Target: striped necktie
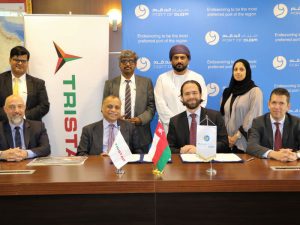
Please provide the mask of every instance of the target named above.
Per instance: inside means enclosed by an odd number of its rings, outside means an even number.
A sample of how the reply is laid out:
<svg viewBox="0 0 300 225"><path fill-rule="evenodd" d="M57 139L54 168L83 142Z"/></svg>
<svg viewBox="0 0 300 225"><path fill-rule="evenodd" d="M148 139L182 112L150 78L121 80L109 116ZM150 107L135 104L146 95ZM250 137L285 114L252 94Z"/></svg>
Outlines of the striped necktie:
<svg viewBox="0 0 300 225"><path fill-rule="evenodd" d="M277 122L276 122L274 123L276 127L275 136L274 146L274 150L277 151L282 148L282 138L279 126L281 124Z"/></svg>
<svg viewBox="0 0 300 225"><path fill-rule="evenodd" d="M131 91L129 83L132 81L130 80L125 80L127 84L126 83L125 96L125 119L130 119L131 117Z"/></svg>
<svg viewBox="0 0 300 225"><path fill-rule="evenodd" d="M190 129L190 145L192 145L196 146L196 139L197 129L196 114L192 113L194 114L190 114L190 115L192 119Z"/></svg>
<svg viewBox="0 0 300 225"><path fill-rule="evenodd" d="M13 129L15 129L15 148L19 147L21 150L22 146L21 139L20 128L21 127L17 126Z"/></svg>

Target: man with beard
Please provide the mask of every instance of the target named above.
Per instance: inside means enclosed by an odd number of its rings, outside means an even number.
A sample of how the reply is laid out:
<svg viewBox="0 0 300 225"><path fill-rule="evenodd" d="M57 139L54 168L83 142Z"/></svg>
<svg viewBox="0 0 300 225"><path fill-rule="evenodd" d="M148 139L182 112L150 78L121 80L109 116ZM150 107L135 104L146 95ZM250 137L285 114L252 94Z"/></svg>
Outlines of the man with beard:
<svg viewBox="0 0 300 225"><path fill-rule="evenodd" d="M217 126L217 153L225 153L229 152L228 143L227 133L223 118L219 112L201 107L200 105L202 101L202 90L200 84L196 81L190 80L183 83L180 90L181 101L187 110L175 116L170 119L169 127L169 131L167 137L170 147L173 153L179 153L183 154L190 153L196 153L196 144L197 124L202 125ZM195 128L194 133L194 137L190 132L193 122Z"/></svg>
<svg viewBox="0 0 300 225"><path fill-rule="evenodd" d="M37 157L46 156L50 154L50 147L47 132L43 123L44 122L38 121L24 120L25 109L25 105L22 97L17 95L11 95L6 98L4 107L4 111L8 119L4 121L0 121L0 159L10 161L20 161L28 158L32 158Z"/></svg>
<svg viewBox="0 0 300 225"><path fill-rule="evenodd" d="M189 49L184 45L174 45L170 50L169 54L169 58L173 68L174 69L162 74L158 77L154 91L156 107L159 117L159 118L163 124L166 133L168 133L168 126L170 118L181 112L183 112L185 109L180 100L180 88L185 81L190 80L194 80L198 82L201 86L202 90L202 97L203 101L201 104L201 106L205 107L207 102L207 90L205 82L201 75L193 71L188 69L189 62L191 59L191 55Z"/></svg>
<svg viewBox="0 0 300 225"><path fill-rule="evenodd" d="M144 153L147 153L149 149L149 145L152 141L152 136L150 127L150 123L155 113L155 106L153 88L152 81L148 78L137 75L134 72L137 65L137 61L138 57L136 53L130 50L122 50L119 59L119 67L122 74L112 79L106 81L103 94L103 99L110 95L118 96L120 99L122 104L121 107L121 111L122 119L126 120L134 125L140 138L141 146Z"/></svg>

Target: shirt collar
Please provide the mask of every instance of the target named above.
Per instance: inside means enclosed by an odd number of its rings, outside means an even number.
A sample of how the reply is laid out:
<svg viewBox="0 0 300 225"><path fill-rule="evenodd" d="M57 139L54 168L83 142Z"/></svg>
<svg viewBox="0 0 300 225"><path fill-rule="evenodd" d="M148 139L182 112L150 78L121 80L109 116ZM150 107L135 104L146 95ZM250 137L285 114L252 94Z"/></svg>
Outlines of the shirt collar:
<svg viewBox="0 0 300 225"><path fill-rule="evenodd" d="M280 125L283 125L285 120L285 114L283 118L284 119L279 120L281 121L276 121L272 116L270 113L270 119L272 124L274 124L276 122L280 123Z"/></svg>
<svg viewBox="0 0 300 225"><path fill-rule="evenodd" d="M109 127L109 126L111 123L110 124L104 117L103 119L103 127L105 128ZM118 126L118 124L116 120L114 123L112 123L113 124L116 129Z"/></svg>
<svg viewBox="0 0 300 225"><path fill-rule="evenodd" d="M130 79L126 79L122 74L121 77L121 84L126 82L124 81L126 80L130 80L133 85L135 85L135 74L133 74Z"/></svg>
<svg viewBox="0 0 300 225"><path fill-rule="evenodd" d="M18 78L22 83L24 81L25 83L26 79L26 73L24 74ZM14 78L17 78L13 73L11 70L12 80L13 82Z"/></svg>
<svg viewBox="0 0 300 225"><path fill-rule="evenodd" d="M10 122L9 123L9 124L11 128L11 130L14 130L16 126L17 128L17 126L20 127L21 131L23 128L24 120L23 120L20 125L15 125Z"/></svg>
<svg viewBox="0 0 300 225"><path fill-rule="evenodd" d="M201 108L199 105L199 108L193 113L196 114L198 118L200 118L201 112ZM189 118L192 113L187 110L186 110L188 118Z"/></svg>

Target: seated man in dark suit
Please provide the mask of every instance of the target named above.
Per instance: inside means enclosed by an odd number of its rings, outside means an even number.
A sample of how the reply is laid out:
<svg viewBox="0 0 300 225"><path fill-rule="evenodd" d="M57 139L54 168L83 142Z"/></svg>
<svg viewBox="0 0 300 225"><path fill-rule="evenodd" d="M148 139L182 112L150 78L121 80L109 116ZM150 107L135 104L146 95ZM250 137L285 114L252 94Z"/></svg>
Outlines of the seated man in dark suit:
<svg viewBox="0 0 300 225"><path fill-rule="evenodd" d="M22 46L17 46L11 49L9 62L11 67L11 71L7 71L1 74L0 75L0 121L3 121L7 119L3 108L6 98L12 94L21 96L26 106L25 114L25 118L31 120L41 120L43 116L48 113L50 104L48 98L44 80L34 77L26 73L27 71L30 54L28 50Z"/></svg>
<svg viewBox="0 0 300 225"><path fill-rule="evenodd" d="M290 94L285 88L276 88L271 93L268 105L270 112L254 119L248 135L248 146L246 152L260 158L270 158L284 162L297 160L300 155L297 151L300 149L300 118L291 115L287 112L290 108Z"/></svg>
<svg viewBox="0 0 300 225"><path fill-rule="evenodd" d="M102 105L101 111L103 115L103 120L93 123L84 127L83 128L79 145L77 149L77 155L107 155L109 150L112 145L114 138L120 130L124 139L128 145L132 153L141 153L139 141L134 124L124 120L120 120L121 108L121 102L119 98L115 96L108 96L103 100Z"/></svg>
<svg viewBox="0 0 300 225"><path fill-rule="evenodd" d="M25 105L23 100L21 96L16 95L12 95L7 97L5 102L4 109L8 119L4 121L0 121L0 159L11 161L20 161L24 159L36 157L46 156L50 154L50 147L47 132L44 125L41 121L35 121L27 120L23 119L25 111Z"/></svg>
<svg viewBox="0 0 300 225"><path fill-rule="evenodd" d="M225 152L229 152L227 133L223 118L219 112L201 107L200 105L202 101L201 97L202 91L200 84L194 80L187 80L181 87L181 99L182 103L186 106L186 111L176 115L170 119L169 127L169 131L167 137L170 147L173 153L196 153L196 136L192 137L190 134L190 128L192 123L195 123L195 128L197 124L203 125L207 125L205 118L209 119L208 125L213 126L217 126L217 153ZM196 120L192 122L194 120L192 117Z"/></svg>

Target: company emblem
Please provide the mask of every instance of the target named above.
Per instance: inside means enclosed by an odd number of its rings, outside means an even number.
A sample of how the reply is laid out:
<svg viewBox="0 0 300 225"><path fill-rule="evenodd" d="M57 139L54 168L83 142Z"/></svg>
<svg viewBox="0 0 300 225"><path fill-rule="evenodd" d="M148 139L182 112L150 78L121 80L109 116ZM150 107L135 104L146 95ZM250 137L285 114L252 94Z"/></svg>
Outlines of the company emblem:
<svg viewBox="0 0 300 225"><path fill-rule="evenodd" d="M281 56L278 56L274 58L273 61L273 67L278 70L283 70L286 66L287 62L285 57Z"/></svg>
<svg viewBox="0 0 300 225"><path fill-rule="evenodd" d="M274 15L278 18L283 18L287 15L288 11L288 9L286 5L284 4L278 4L274 7L273 11Z"/></svg>
<svg viewBox="0 0 300 225"><path fill-rule="evenodd" d="M141 5L143 4L136 6L135 10L135 14L137 18L142 19L142 20L147 18L149 15L150 10L149 9L146 5Z"/></svg>
<svg viewBox="0 0 300 225"><path fill-rule="evenodd" d="M218 33L215 31L210 31L206 33L205 38L206 43L210 45L216 45L219 41L220 37Z"/></svg>
<svg viewBox="0 0 300 225"><path fill-rule="evenodd" d="M60 70L65 63L71 61L82 58L83 57L79 57L74 55L67 54L54 42L53 42L58 56L58 60L55 71L55 74Z"/></svg>
<svg viewBox="0 0 300 225"><path fill-rule="evenodd" d="M207 86L208 95L212 97L215 96L217 96L219 93L219 88L218 84L214 83L209 83Z"/></svg>
<svg viewBox="0 0 300 225"><path fill-rule="evenodd" d="M151 66L151 63L149 59L145 57L142 57L138 59L137 64L137 69L141 71L141 72L145 72L149 70Z"/></svg>

